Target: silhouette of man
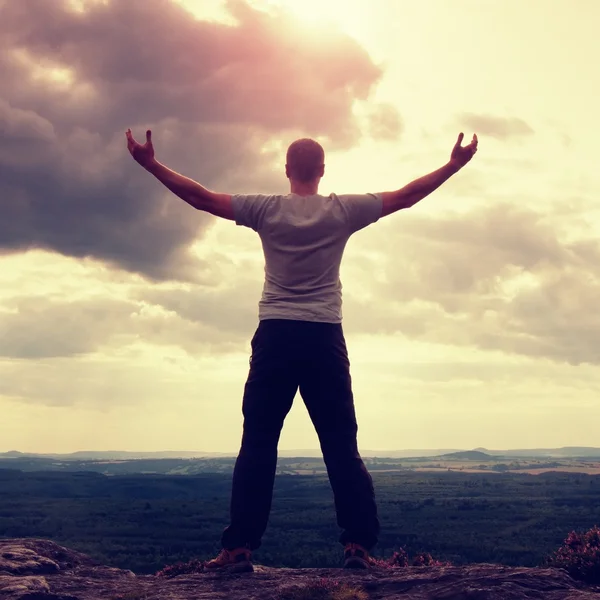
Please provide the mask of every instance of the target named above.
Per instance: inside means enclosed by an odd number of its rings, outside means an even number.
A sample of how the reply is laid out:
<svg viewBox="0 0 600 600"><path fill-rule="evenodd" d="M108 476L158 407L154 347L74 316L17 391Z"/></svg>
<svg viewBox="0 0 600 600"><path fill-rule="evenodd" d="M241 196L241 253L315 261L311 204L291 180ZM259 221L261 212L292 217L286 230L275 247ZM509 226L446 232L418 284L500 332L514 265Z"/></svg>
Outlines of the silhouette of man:
<svg viewBox="0 0 600 600"><path fill-rule="evenodd" d="M204 565L208 570L252 571L251 552L259 547L270 515L280 432L298 389L317 433L333 492L338 525L342 530L339 541L344 547L344 568L367 568L373 563L369 553L377 542L380 529L372 479L361 458L357 444L357 428L348 356L342 325L342 289L339 274L344 247L353 233L396 211L411 207L428 195L469 162L477 150L477 135L467 146L462 146L463 132L458 138L445 165L395 191L374 194L320 195L318 189L325 167L323 147L311 139L298 139L287 150L285 173L290 182L290 194L233 195L214 192L164 166L155 159L150 130L146 134L146 144L138 144L127 129L127 144L132 157L170 190L193 207L253 229L260 235L265 259L265 281L259 308L259 323L251 342L250 368L243 395L243 436L233 475L229 525L223 531L219 556Z"/></svg>

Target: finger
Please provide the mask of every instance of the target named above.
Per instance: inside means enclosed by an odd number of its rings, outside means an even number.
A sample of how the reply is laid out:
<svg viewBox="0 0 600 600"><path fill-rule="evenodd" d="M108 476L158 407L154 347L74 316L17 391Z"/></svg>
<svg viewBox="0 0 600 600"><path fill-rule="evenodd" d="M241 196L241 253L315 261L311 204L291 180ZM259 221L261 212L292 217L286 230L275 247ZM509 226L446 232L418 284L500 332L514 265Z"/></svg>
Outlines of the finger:
<svg viewBox="0 0 600 600"><path fill-rule="evenodd" d="M458 136L458 137L453 150L456 150L460 148L461 147L461 143L465 134L461 133Z"/></svg>
<svg viewBox="0 0 600 600"><path fill-rule="evenodd" d="M151 145L152 144L151 135L151 130L147 130L146 133L146 142Z"/></svg>
<svg viewBox="0 0 600 600"><path fill-rule="evenodd" d="M130 129L129 128L126 132L126 136L129 144L130 143L135 144L136 142L134 138Z"/></svg>

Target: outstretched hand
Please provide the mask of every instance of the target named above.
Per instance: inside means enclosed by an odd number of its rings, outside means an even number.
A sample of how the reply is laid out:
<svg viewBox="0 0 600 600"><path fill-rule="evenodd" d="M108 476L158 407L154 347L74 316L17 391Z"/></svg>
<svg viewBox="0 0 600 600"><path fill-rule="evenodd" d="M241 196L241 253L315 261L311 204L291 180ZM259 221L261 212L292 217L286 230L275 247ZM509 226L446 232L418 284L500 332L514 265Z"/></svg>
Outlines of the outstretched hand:
<svg viewBox="0 0 600 600"><path fill-rule="evenodd" d="M461 132L453 149L451 155L450 162L460 168L464 167L472 158L477 151L478 139L476 134L474 134L471 142L465 146L461 146L464 136L465 135Z"/></svg>
<svg viewBox="0 0 600 600"><path fill-rule="evenodd" d="M130 129L126 130L127 145L128 149L133 158L142 166L146 169L154 160L154 150L151 138L151 130L147 130L146 135L146 141L143 145L137 142L133 137Z"/></svg>

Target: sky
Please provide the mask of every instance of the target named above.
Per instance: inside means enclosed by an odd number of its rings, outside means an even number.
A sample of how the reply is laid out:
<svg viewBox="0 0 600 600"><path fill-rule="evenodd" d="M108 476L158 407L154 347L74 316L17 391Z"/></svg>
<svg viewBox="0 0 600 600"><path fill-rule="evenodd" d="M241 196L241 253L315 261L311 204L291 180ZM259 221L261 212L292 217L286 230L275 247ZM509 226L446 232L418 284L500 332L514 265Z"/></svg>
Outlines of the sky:
<svg viewBox="0 0 600 600"><path fill-rule="evenodd" d="M218 192L288 193L284 150L297 137L312 136L326 147L326 168L321 194L392 191L445 164L459 132L479 135L479 152L465 168L417 206L384 218L351 237L342 264L344 327L349 350L361 449L380 450L419 448L494 449L597 445L600 416L600 172L598 168L600 49L597 39L600 5L596 0L319 0L111 0L0 0L0 451L69 452L80 450L184 450L237 453L242 431L241 401L263 279L263 254L256 232L190 208L135 163L127 151L124 133L129 126L140 141L150 127L158 160ZM318 449L318 439L299 395L280 435L280 449Z"/></svg>

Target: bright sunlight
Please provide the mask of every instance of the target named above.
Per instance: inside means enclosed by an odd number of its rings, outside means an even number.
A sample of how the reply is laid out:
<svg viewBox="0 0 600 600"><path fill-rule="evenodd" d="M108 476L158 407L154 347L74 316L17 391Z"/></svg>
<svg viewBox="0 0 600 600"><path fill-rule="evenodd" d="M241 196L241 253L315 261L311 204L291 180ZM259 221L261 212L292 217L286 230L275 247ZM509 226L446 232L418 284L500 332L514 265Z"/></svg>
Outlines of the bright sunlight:
<svg viewBox="0 0 600 600"><path fill-rule="evenodd" d="M366 37L369 20L369 0L251 0L251 4L259 8L283 8L299 20L307 24L323 25L328 24L337 27L349 35L360 40Z"/></svg>
<svg viewBox="0 0 600 600"><path fill-rule="evenodd" d="M368 0L247 0L250 5L261 10L283 9L304 24L324 25L328 23L338 28L359 40L365 37L369 19L369 13ZM225 10L224 3L216 0L174 0L185 7L189 12L202 19L210 19L215 17L219 11L222 15Z"/></svg>

